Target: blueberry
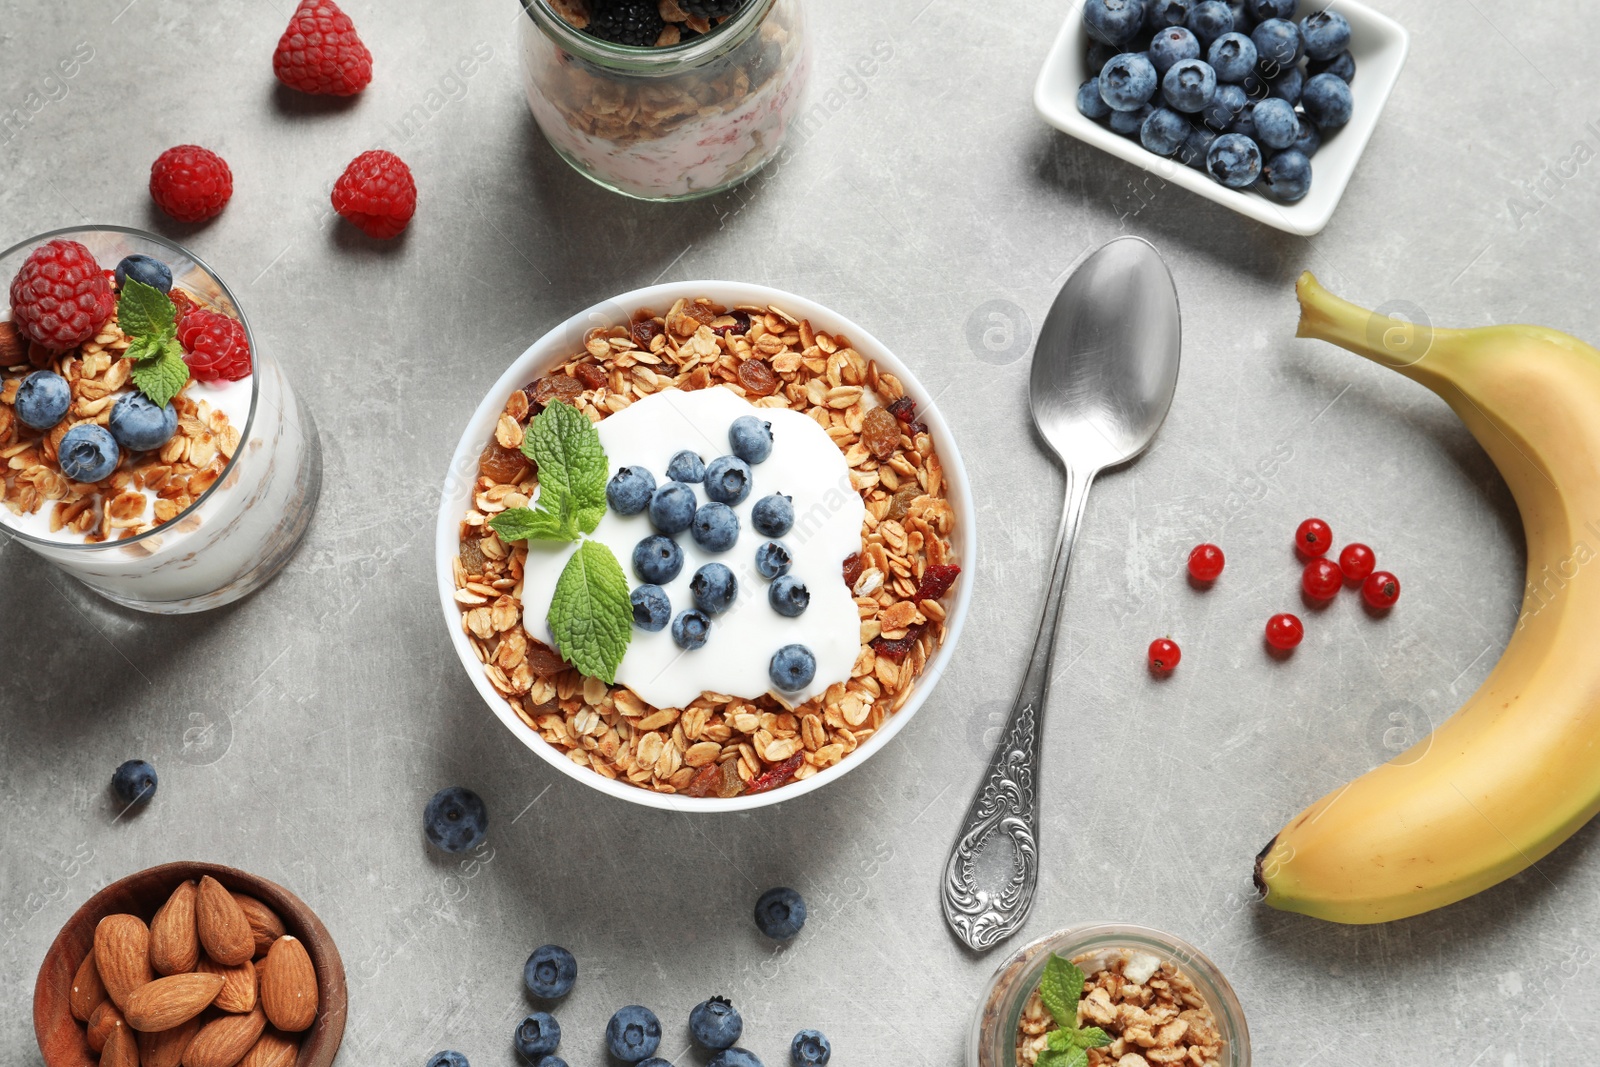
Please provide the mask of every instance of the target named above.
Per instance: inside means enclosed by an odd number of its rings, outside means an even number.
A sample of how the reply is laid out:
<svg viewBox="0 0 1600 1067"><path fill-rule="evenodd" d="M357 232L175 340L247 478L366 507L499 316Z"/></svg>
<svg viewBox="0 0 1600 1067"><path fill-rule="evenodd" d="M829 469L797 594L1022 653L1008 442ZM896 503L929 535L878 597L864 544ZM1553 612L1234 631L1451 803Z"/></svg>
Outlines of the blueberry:
<svg viewBox="0 0 1600 1067"><path fill-rule="evenodd" d="M652 535L641 540L635 547L632 560L635 573L643 582L656 585L665 585L677 578L683 567L683 554L679 545L671 538L659 535Z"/></svg>
<svg viewBox="0 0 1600 1067"><path fill-rule="evenodd" d="M528 1015L519 1025L514 1034L514 1045L518 1053L530 1061L536 1062L555 1051L560 1044L561 1028L556 1019L547 1013L535 1012Z"/></svg>
<svg viewBox="0 0 1600 1067"><path fill-rule="evenodd" d="M1299 117L1299 135L1291 148L1309 158L1315 154L1321 143L1321 136L1319 127L1302 113Z"/></svg>
<svg viewBox="0 0 1600 1067"><path fill-rule="evenodd" d="M1119 45L1131 39L1139 30L1143 22L1144 8L1142 0L1085 0L1083 7L1083 22L1087 33L1095 40L1110 45Z"/></svg>
<svg viewBox="0 0 1600 1067"><path fill-rule="evenodd" d="M786 887L775 887L764 892L756 903L754 913L756 925L764 935L775 940L788 940L798 935L806 920L807 912L805 901L797 891Z"/></svg>
<svg viewBox="0 0 1600 1067"><path fill-rule="evenodd" d="M749 494L753 481L751 470L745 460L736 456L722 456L713 461L707 468L705 488L707 496L714 501L732 506L741 503Z"/></svg>
<svg viewBox="0 0 1600 1067"><path fill-rule="evenodd" d="M113 436L104 428L92 423L80 423L67 431L58 447L58 463L62 473L71 481L88 483L102 481L115 470L121 453Z"/></svg>
<svg viewBox="0 0 1600 1067"><path fill-rule="evenodd" d="M673 620L671 627L671 634L676 644L687 651L692 651L703 647L707 640L711 624L708 616L697 610L690 609L679 613Z"/></svg>
<svg viewBox="0 0 1600 1067"><path fill-rule="evenodd" d="M620 1008L611 1018L607 1025L606 1036L607 1045L612 1055L623 1062L636 1063L654 1055L660 1043L661 1027L658 1017L647 1008L636 1004Z"/></svg>
<svg viewBox="0 0 1600 1067"><path fill-rule="evenodd" d="M1240 83L1254 70L1258 57L1257 49L1250 37L1236 31L1225 34L1214 41L1208 49L1207 58L1213 68L1219 81L1225 83Z"/></svg>
<svg viewBox="0 0 1600 1067"><path fill-rule="evenodd" d="M650 521L660 533L669 535L683 532L691 526L698 501L693 490L685 483L669 481L655 490L650 499L649 508Z"/></svg>
<svg viewBox="0 0 1600 1067"><path fill-rule="evenodd" d="M534 1065L534 1067L568 1067L567 1062L562 1058L552 1054L540 1058Z"/></svg>
<svg viewBox="0 0 1600 1067"><path fill-rule="evenodd" d="M577 966L575 958L571 952L560 946L548 944L535 949L526 962L524 972L525 982L530 993L542 999L556 999L566 996L574 986L577 974Z"/></svg>
<svg viewBox="0 0 1600 1067"><path fill-rule="evenodd" d="M165 293L170 290L173 278L170 267L163 262L150 256L136 253L123 258L116 267L114 273L116 286L120 290L128 277Z"/></svg>
<svg viewBox="0 0 1600 1067"><path fill-rule="evenodd" d="M488 816L485 804L477 794L462 787L447 787L434 794L425 807L424 816L424 831L429 841L436 847L448 853L462 853L473 849L485 839Z"/></svg>
<svg viewBox="0 0 1600 1067"><path fill-rule="evenodd" d="M171 402L160 409L148 398L141 393L135 392L123 396L113 405L109 420L111 434L122 448L131 451L148 451L159 448L169 440L177 430L177 413Z"/></svg>
<svg viewBox="0 0 1600 1067"><path fill-rule="evenodd" d="M1145 0L1145 22L1148 29L1157 34L1166 27L1182 26L1190 12L1193 0Z"/></svg>
<svg viewBox="0 0 1600 1067"><path fill-rule="evenodd" d="M752 525L758 533L768 537L780 537L789 532L793 525L795 516L791 496L775 493L762 498L756 502L752 509L751 518Z"/></svg>
<svg viewBox="0 0 1600 1067"><path fill-rule="evenodd" d="M1202 126L1191 127L1185 143L1179 150L1177 157L1184 164L1196 169L1204 169L1207 152L1218 135L1218 131Z"/></svg>
<svg viewBox="0 0 1600 1067"><path fill-rule="evenodd" d="M653 1057L641 1062L637 1067L675 1067L670 1061L657 1057Z"/></svg>
<svg viewBox="0 0 1600 1067"><path fill-rule="evenodd" d="M731 569L721 563L712 562L699 568L691 580L690 591L697 608L708 615L718 615L731 606L737 594L737 582Z"/></svg>
<svg viewBox="0 0 1600 1067"><path fill-rule="evenodd" d="M1250 138L1238 133L1228 133L1220 136L1213 143L1207 154L1207 171L1215 180L1228 187L1238 189L1246 188L1255 182L1260 172L1262 161L1260 149L1256 142Z"/></svg>
<svg viewBox="0 0 1600 1067"><path fill-rule="evenodd" d="M1234 22L1231 9L1221 0L1203 0L1192 8L1185 22L1186 28L1190 30L1202 47L1209 48L1210 44L1221 36L1234 30Z"/></svg>
<svg viewBox="0 0 1600 1067"><path fill-rule="evenodd" d="M33 373L23 380L14 398L15 411L18 419L31 428L42 431L53 429L65 416L71 405L71 388L63 377L51 371L40 370Z"/></svg>
<svg viewBox="0 0 1600 1067"><path fill-rule="evenodd" d="M1302 68L1296 64L1268 81L1270 95L1286 101L1291 105L1299 104L1305 81L1305 74Z"/></svg>
<svg viewBox="0 0 1600 1067"><path fill-rule="evenodd" d="M1197 58L1178 62L1166 72L1162 85L1163 97L1172 108L1182 112L1193 113L1201 111L1214 97L1218 84L1213 67Z"/></svg>
<svg viewBox="0 0 1600 1067"><path fill-rule="evenodd" d="M1299 133L1297 114L1291 104L1275 97L1257 102L1253 110L1253 119L1257 133L1256 139L1260 145L1273 149L1287 149L1294 143Z"/></svg>
<svg viewBox="0 0 1600 1067"><path fill-rule="evenodd" d="M1262 169L1260 176L1261 185L1274 198L1287 203L1293 203L1303 199L1309 190L1312 179L1312 171L1309 159L1302 153L1290 148L1273 156Z"/></svg>
<svg viewBox="0 0 1600 1067"><path fill-rule="evenodd" d="M1245 5L1251 16L1258 21L1263 21L1275 19L1288 19L1294 10L1297 0L1245 0Z"/></svg>
<svg viewBox="0 0 1600 1067"><path fill-rule="evenodd" d="M1355 74L1355 62L1352 55L1349 51L1344 51L1326 61L1312 61L1309 65L1309 74L1313 76L1323 73L1331 74L1348 83L1352 81Z"/></svg>
<svg viewBox="0 0 1600 1067"><path fill-rule="evenodd" d="M699 483L705 480L705 464L701 456L689 450L683 450L675 454L671 459L667 468L666 475L669 480L685 483Z"/></svg>
<svg viewBox="0 0 1600 1067"><path fill-rule="evenodd" d="M141 759L131 759L119 765L113 773L112 782L114 792L126 804L140 804L148 802L156 792L158 785L158 776L152 765Z"/></svg>
<svg viewBox="0 0 1600 1067"><path fill-rule="evenodd" d="M1353 97L1348 83L1333 73L1322 73L1314 76L1307 81L1302 97L1301 104L1307 116L1324 132L1344 126L1351 118L1353 107Z"/></svg>
<svg viewBox="0 0 1600 1067"><path fill-rule="evenodd" d="M799 1031L793 1039L791 1046L791 1062L794 1067L825 1067L831 1057L831 1045L825 1035L818 1031L809 1029Z"/></svg>
<svg viewBox="0 0 1600 1067"><path fill-rule="evenodd" d="M1098 76L1094 76L1085 81L1080 87L1077 96L1077 105L1081 113L1090 119L1100 120L1108 117L1112 110L1100 94Z"/></svg>
<svg viewBox="0 0 1600 1067"><path fill-rule="evenodd" d="M630 600L634 625L647 632L659 632L667 626L671 616L671 605L669 597L659 585L651 584L644 584L633 589L630 594Z"/></svg>
<svg viewBox="0 0 1600 1067"><path fill-rule="evenodd" d="M735 512L725 504L713 502L701 506L697 511L690 530L695 542L708 552L724 552L732 548L737 541L740 531L740 522Z"/></svg>
<svg viewBox="0 0 1600 1067"><path fill-rule="evenodd" d="M1258 65L1265 67L1269 64L1285 70L1299 59L1301 43L1298 30L1292 22L1282 18L1273 18L1260 23L1252 32L1250 38L1256 49L1258 57Z"/></svg>
<svg viewBox="0 0 1600 1067"><path fill-rule="evenodd" d="M1345 16L1335 11L1321 10L1305 16L1300 23L1300 31L1306 55L1312 60L1329 60L1348 49L1351 38L1351 28Z"/></svg>
<svg viewBox="0 0 1600 1067"><path fill-rule="evenodd" d="M774 654L769 664L769 676L775 686L782 692L799 692L812 682L815 675L816 665L814 654L806 647L799 644L791 644L782 647Z"/></svg>
<svg viewBox="0 0 1600 1067"><path fill-rule="evenodd" d="M787 573L792 565L792 555L786 545L778 541L767 541L758 547L755 558L757 570L766 580L771 580Z"/></svg>
<svg viewBox="0 0 1600 1067"><path fill-rule="evenodd" d="M715 996L693 1008L689 1017L689 1029L692 1040L701 1047L710 1050L719 1050L733 1046L742 1033L742 1019L739 1013L726 998Z"/></svg>
<svg viewBox="0 0 1600 1067"><path fill-rule="evenodd" d="M1240 111L1236 116L1233 123L1226 132L1233 133L1255 140L1257 134L1254 117L1256 101L1250 100Z"/></svg>
<svg viewBox="0 0 1600 1067"><path fill-rule="evenodd" d="M777 613L786 617L797 617L804 613L809 604L809 592L805 584L791 575L784 575L773 581L769 588L768 594L769 604Z"/></svg>
<svg viewBox="0 0 1600 1067"><path fill-rule="evenodd" d="M426 1067L470 1067L469 1061L462 1053L452 1050L445 1050L437 1053L427 1061Z"/></svg>
<svg viewBox="0 0 1600 1067"><path fill-rule="evenodd" d="M1231 12L1233 20L1233 32L1247 34L1257 20L1255 16L1250 13L1247 0L1224 0Z"/></svg>
<svg viewBox="0 0 1600 1067"><path fill-rule="evenodd" d="M1137 111L1113 111L1108 121L1111 129L1123 136L1137 138L1142 130L1143 123L1155 109L1148 104L1141 106Z"/></svg>
<svg viewBox="0 0 1600 1067"><path fill-rule="evenodd" d="M1140 141L1147 150L1162 156L1172 156L1185 143L1190 129L1190 123L1183 115L1166 108L1158 108L1153 110L1141 126Z"/></svg>
<svg viewBox="0 0 1600 1067"><path fill-rule="evenodd" d="M754 1054L743 1048L735 1047L719 1051L707 1061L707 1067L764 1067L762 1061Z"/></svg>
<svg viewBox="0 0 1600 1067"><path fill-rule="evenodd" d="M620 515L629 516L643 512L649 505L656 487L654 476L649 470L638 466L625 466L620 468L607 485L606 493L609 506Z"/></svg>
<svg viewBox="0 0 1600 1067"><path fill-rule="evenodd" d="M1102 42L1098 40L1091 39L1087 57L1087 70L1099 71L1112 58L1123 51L1122 48Z"/></svg>
<svg viewBox="0 0 1600 1067"><path fill-rule="evenodd" d="M1145 55L1133 53L1122 53L1111 60L1100 70L1099 81L1102 98L1115 111L1135 111L1150 101L1157 91L1158 79L1154 66Z"/></svg>
<svg viewBox="0 0 1600 1067"><path fill-rule="evenodd" d="M1216 132L1224 131L1231 126L1239 114L1248 105L1248 96L1241 86L1234 84L1221 84L1218 88L1211 102L1202 110L1201 115L1206 127Z"/></svg>
<svg viewBox="0 0 1600 1067"><path fill-rule="evenodd" d="M1198 58L1201 54L1199 40L1188 30L1178 25L1160 31L1155 35L1147 55L1158 74L1164 75L1174 64L1182 60Z"/></svg>
<svg viewBox="0 0 1600 1067"><path fill-rule="evenodd" d="M758 465L766 460L771 454L773 446L773 436L770 423L749 414L735 419L729 430L729 442L732 453L750 465Z"/></svg>

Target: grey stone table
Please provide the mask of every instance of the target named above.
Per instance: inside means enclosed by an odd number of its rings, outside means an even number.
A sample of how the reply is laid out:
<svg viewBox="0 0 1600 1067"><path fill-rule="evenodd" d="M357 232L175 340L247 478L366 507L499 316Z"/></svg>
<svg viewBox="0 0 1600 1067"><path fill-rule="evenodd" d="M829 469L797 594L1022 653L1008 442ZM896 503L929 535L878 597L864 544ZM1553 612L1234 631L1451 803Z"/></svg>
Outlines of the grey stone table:
<svg viewBox="0 0 1600 1067"><path fill-rule="evenodd" d="M1304 268L1368 304L1405 299L1442 325L1529 320L1600 338L1591 271L1599 219L1592 45L1554 0L1386 0L1415 36L1410 62L1333 225L1309 241L1262 228L1050 131L1030 108L1032 80L1066 4L814 0L815 97L828 105L785 165L731 194L676 208L627 203L569 172L533 129L521 95L512 0L347 4L378 60L376 82L353 106L313 107L276 91L268 59L292 0L0 0L0 238L93 220L148 225L188 242L227 276L321 423L327 471L320 511L291 569L254 599L201 618L149 619L113 610L12 543L0 549L0 968L0 1062L34 1063L29 1007L34 970L59 924L95 888L134 869L178 857L231 862L290 885L319 911L343 948L353 1004L341 1064L420 1064L437 1048L458 1047L478 1065L511 1065L525 954L546 940L572 947L583 973L561 1016L573 1067L601 1065L603 1022L618 1004L649 1003L667 1022L666 1054L687 1065L686 1011L709 993L728 993L745 1011L749 1047L778 1065L796 1028L825 1029L841 1064L956 1064L991 957L970 956L943 928L936 887L943 858L1024 662L1059 499L1060 476L1030 439L1024 401L1028 343L1068 267L1087 249L1123 231L1146 235L1169 257L1187 317L1183 373L1171 417L1151 454L1097 487L1079 545L1046 744L1043 886L1024 938L1088 919L1142 921L1198 942L1238 987L1262 1065L1423 1063L1517 1067L1591 1060L1600 1031L1600 832L1591 826L1531 871L1452 909L1381 927L1343 928L1265 909L1251 899L1251 857L1289 815L1443 719L1485 676L1512 628L1521 589L1521 527L1505 486L1464 429L1431 394L1331 347L1294 340L1293 278ZM432 580L431 517L458 429L505 364L558 319L605 296L660 279L760 281L806 294L863 323L903 356L941 399L977 487L981 558L973 613L955 666L908 730L871 762L824 792L745 816L695 819L612 802L554 772L514 741L482 705L447 645ZM1299 604L1289 531L1312 513L1372 545L1407 584L1400 609L1376 623L1349 596L1308 618L1308 640L1286 664L1261 653L1262 619ZM329 215L328 189L349 158L372 146L398 150L417 172L422 207L405 240L380 248ZM190 140L216 148L233 164L237 193L223 217L197 230L154 219L144 187L151 158ZM427 850L418 825L426 797L455 782L481 791L492 811L492 857L466 870ZM756 893L781 882L807 894L813 917L797 944L775 950L748 920ZM163 784L148 811L120 819L107 778L130 755L155 761ZM1199 596L1179 576L1183 553L1204 538L1224 544L1231 566L1216 590ZM1142 669L1145 643L1170 632L1184 643L1183 668L1162 685ZM890 54L867 79L853 65L876 49ZM464 80L451 69L473 51L490 55ZM66 80L56 64L85 48L93 54ZM401 125L434 92L428 122Z"/></svg>

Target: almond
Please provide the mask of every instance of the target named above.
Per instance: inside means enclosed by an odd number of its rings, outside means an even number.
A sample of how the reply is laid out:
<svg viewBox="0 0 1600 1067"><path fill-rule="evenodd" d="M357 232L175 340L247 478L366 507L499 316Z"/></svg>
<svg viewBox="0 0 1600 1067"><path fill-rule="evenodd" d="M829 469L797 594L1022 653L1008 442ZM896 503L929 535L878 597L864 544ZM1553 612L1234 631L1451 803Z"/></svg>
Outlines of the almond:
<svg viewBox="0 0 1600 1067"><path fill-rule="evenodd" d="M73 979L69 996L69 1006L72 1016L80 1021L87 1022L99 1005L107 1000L107 994L96 965L92 948L80 964Z"/></svg>
<svg viewBox="0 0 1600 1067"><path fill-rule="evenodd" d="M132 1030L124 1026L115 1028L109 1035L99 1060L100 1067L140 1067L140 1055Z"/></svg>
<svg viewBox="0 0 1600 1067"><path fill-rule="evenodd" d="M302 1031L310 1027L317 1017L318 995L315 969L302 942L292 936L287 935L276 940L268 953L261 975L260 999L268 1019L279 1029L290 1032Z"/></svg>
<svg viewBox="0 0 1600 1067"><path fill-rule="evenodd" d="M110 999L126 1014L128 997L137 989L149 983L154 976L149 959L149 932L144 922L133 915L119 914L104 917L96 926L94 956L99 976Z"/></svg>
<svg viewBox="0 0 1600 1067"><path fill-rule="evenodd" d="M196 909L198 937L207 955L214 960L227 966L235 966L251 960L255 951L255 942L250 925L241 907L221 884L208 875L199 880Z"/></svg>
<svg viewBox="0 0 1600 1067"><path fill-rule="evenodd" d="M86 1034L89 1045L97 1053L103 1050L112 1030L126 1026L123 1016L113 1003L106 1000L97 1008L88 1021Z"/></svg>
<svg viewBox="0 0 1600 1067"><path fill-rule="evenodd" d="M160 975L171 975L193 971L199 959L200 950L196 921L197 884L191 880L179 885L150 922L150 953L153 969Z"/></svg>
<svg viewBox="0 0 1600 1067"><path fill-rule="evenodd" d="M192 973L168 976L154 980L134 991L127 999L124 1014L130 1027L143 1032L157 1032L173 1028L194 1017L211 1004L225 983L221 975Z"/></svg>
<svg viewBox="0 0 1600 1067"><path fill-rule="evenodd" d="M197 1017L171 1029L155 1033L138 1033L138 1044L141 1067L180 1067L183 1054L202 1026L201 1019Z"/></svg>
<svg viewBox="0 0 1600 1067"><path fill-rule="evenodd" d="M284 935L286 930L282 921L273 910L260 900L245 894L235 892L231 894L244 913L250 925L255 942L255 957L263 957L276 939Z"/></svg>
<svg viewBox="0 0 1600 1067"><path fill-rule="evenodd" d="M224 985L212 1005L225 1013L247 1013L255 1008L258 998L258 980L257 971L253 963L248 962L235 967L225 967L208 958L202 958L197 967L199 972L218 974L224 978Z"/></svg>
<svg viewBox="0 0 1600 1067"><path fill-rule="evenodd" d="M235 1067L258 1041L266 1025L266 1018L258 1008L247 1014L221 1016L204 1025L184 1053L181 1062L184 1067Z"/></svg>
<svg viewBox="0 0 1600 1067"><path fill-rule="evenodd" d="M239 1067L295 1067L299 1051L299 1041L272 1029L267 1029L256 1043L240 1062ZM152 1067L147 1062L144 1067Z"/></svg>

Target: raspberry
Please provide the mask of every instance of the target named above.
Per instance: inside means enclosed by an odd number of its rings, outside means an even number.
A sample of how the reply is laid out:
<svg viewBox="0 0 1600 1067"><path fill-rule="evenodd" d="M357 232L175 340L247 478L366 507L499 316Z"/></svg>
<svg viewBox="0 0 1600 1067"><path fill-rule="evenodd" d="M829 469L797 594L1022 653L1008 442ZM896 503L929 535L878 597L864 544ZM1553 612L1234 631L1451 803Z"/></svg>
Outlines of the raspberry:
<svg viewBox="0 0 1600 1067"><path fill-rule="evenodd" d="M331 199L335 211L372 237L386 239L398 236L406 227L415 212L417 191L410 169L399 157L387 151L376 150L363 153L351 162L334 186Z"/></svg>
<svg viewBox="0 0 1600 1067"><path fill-rule="evenodd" d="M278 44L273 57L274 73L285 86L310 94L348 96L358 93L370 83L372 75L372 55L360 39L349 17L331 0L302 0Z"/></svg>
<svg viewBox="0 0 1600 1067"><path fill-rule="evenodd" d="M188 309L177 325L177 338L186 351L185 360L196 378L205 381L242 379L251 373L251 360L248 339L243 325L240 321L214 311L195 306Z"/></svg>
<svg viewBox="0 0 1600 1067"><path fill-rule="evenodd" d="M194 223L209 219L220 213L229 201L233 190L231 172L226 162L215 153L196 145L180 145L163 152L151 166L150 195L161 210L178 221Z"/></svg>
<svg viewBox="0 0 1600 1067"><path fill-rule="evenodd" d="M51 351L67 351L90 339L112 315L116 303L108 279L86 246L74 241L54 239L32 250L10 285L10 300L14 326L24 337Z"/></svg>

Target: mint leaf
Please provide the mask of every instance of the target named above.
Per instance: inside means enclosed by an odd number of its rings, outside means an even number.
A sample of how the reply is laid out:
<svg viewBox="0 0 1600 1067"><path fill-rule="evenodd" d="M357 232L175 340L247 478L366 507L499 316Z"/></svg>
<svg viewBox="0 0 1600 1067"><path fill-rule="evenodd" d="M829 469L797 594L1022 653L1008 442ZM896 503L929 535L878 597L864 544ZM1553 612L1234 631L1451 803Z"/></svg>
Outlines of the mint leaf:
<svg viewBox="0 0 1600 1067"><path fill-rule="evenodd" d="M1080 1028L1061 1028L1047 1033L1048 1048L1055 1050L1066 1050L1104 1047L1110 1043L1111 1039L1103 1030L1097 1027Z"/></svg>
<svg viewBox="0 0 1600 1067"><path fill-rule="evenodd" d="M132 278L125 278L117 305L118 326L129 336L138 338L149 337L161 338L175 333L175 306L169 296L155 288Z"/></svg>
<svg viewBox="0 0 1600 1067"><path fill-rule="evenodd" d="M594 424L582 413L562 402L553 402L531 421L525 435L521 451L537 464L542 505L554 514L568 516L582 533L592 533L605 513L607 505L605 491L608 469L607 459Z"/></svg>
<svg viewBox="0 0 1600 1067"><path fill-rule="evenodd" d="M521 540L572 541L577 540L578 534L569 516L559 516L545 510L522 507L508 509L490 518L489 524L497 533L501 540L509 544Z"/></svg>
<svg viewBox="0 0 1600 1067"><path fill-rule="evenodd" d="M574 550L557 583L547 619L558 652L585 676L598 678L608 684L614 683L616 671L631 639L632 615L627 578L615 556L603 543L585 540Z"/></svg>
<svg viewBox="0 0 1600 1067"><path fill-rule="evenodd" d="M1060 1026L1065 1029L1074 1029L1077 1025L1077 1005L1082 995L1085 977L1082 971L1070 961L1058 955L1052 954L1045 968L1039 984L1040 995L1045 1007Z"/></svg>
<svg viewBox="0 0 1600 1067"><path fill-rule="evenodd" d="M190 371L182 356L182 348L175 339L170 338L155 345L153 352L136 360L131 372L131 379L135 387L158 407L165 407L182 389L190 377Z"/></svg>

